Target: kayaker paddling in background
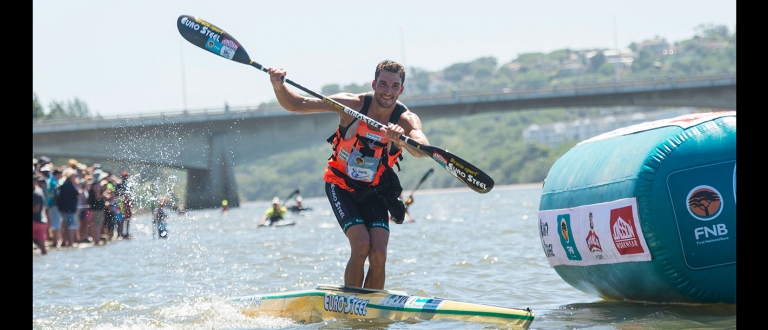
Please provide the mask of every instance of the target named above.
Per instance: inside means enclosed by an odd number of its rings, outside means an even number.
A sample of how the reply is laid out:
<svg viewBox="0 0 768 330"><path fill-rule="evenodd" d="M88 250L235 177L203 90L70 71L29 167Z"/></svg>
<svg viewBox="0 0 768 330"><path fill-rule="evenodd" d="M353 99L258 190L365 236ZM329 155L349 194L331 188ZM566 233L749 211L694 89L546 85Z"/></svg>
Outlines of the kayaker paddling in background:
<svg viewBox="0 0 768 330"><path fill-rule="evenodd" d="M307 211L313 209L310 207L306 207L303 203L303 198L300 196L296 196L294 205L288 206L288 210L294 213L299 213L306 210Z"/></svg>
<svg viewBox="0 0 768 330"><path fill-rule="evenodd" d="M324 175L327 196L338 222L349 241L351 252L344 274L344 284L348 286L383 289L385 282L385 268L389 235L389 214L393 216L396 223L403 223L405 208L402 201L398 199L403 189L393 168L402 157L403 147L416 158L429 156L399 138L404 135L423 145L429 145L427 138L422 131L421 119L396 99L403 93L406 74L403 65L390 60L384 60L376 65L374 78L371 83L372 92L354 94L341 92L327 97L386 126L380 129L370 125L320 99L301 96L285 87L284 80L287 72L281 68L269 68L270 81L277 99L282 107L293 113L336 112L341 117L335 133L327 141L333 145L333 152ZM368 273L364 275L366 259L369 263Z"/></svg>
<svg viewBox="0 0 768 330"><path fill-rule="evenodd" d="M281 205L279 197L273 197L271 207L267 209L258 226L270 226L284 219L285 213L287 212L287 208ZM266 222L269 221L269 223Z"/></svg>

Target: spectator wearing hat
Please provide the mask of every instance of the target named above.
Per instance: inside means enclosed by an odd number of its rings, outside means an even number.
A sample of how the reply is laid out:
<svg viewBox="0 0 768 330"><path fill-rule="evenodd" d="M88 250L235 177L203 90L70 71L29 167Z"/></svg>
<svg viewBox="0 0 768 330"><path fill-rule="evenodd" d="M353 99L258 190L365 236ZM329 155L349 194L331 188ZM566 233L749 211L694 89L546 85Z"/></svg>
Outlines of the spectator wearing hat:
<svg viewBox="0 0 768 330"><path fill-rule="evenodd" d="M62 221L62 217L57 204L57 200L54 195L56 188L60 184L62 176L62 172L60 169L56 168L47 180L46 189L47 194L48 220L48 225L51 231L52 239L52 247L56 248L62 246L62 233L61 229ZM50 164L45 165L49 166ZM46 174L48 173L42 172Z"/></svg>
<svg viewBox="0 0 768 330"><path fill-rule="evenodd" d="M33 241L35 245L37 245L43 255L47 254L47 248L45 243L47 239L47 225L46 220L43 215L46 207L45 199L43 190L38 185L39 178L43 178L33 174Z"/></svg>
<svg viewBox="0 0 768 330"><path fill-rule="evenodd" d="M283 219L286 212L287 212L287 208L281 205L279 197L274 197L272 200L272 205L266 210L264 216L258 226L270 226ZM270 223L266 223L268 219Z"/></svg>
<svg viewBox="0 0 768 330"><path fill-rule="evenodd" d="M39 157L37 165L37 171L41 173L41 169L46 165L50 164L51 162L50 158L49 158L46 156L43 156Z"/></svg>
<svg viewBox="0 0 768 330"><path fill-rule="evenodd" d="M65 179L60 188L60 194L58 207L62 217L62 220L66 227L66 241L65 246L73 247L77 237L76 233L79 229L79 222L77 218L77 205L80 192L79 192L76 172L70 168L67 168L62 172Z"/></svg>
<svg viewBox="0 0 768 330"><path fill-rule="evenodd" d="M222 202L221 212L225 214L229 212L228 200L224 199Z"/></svg>

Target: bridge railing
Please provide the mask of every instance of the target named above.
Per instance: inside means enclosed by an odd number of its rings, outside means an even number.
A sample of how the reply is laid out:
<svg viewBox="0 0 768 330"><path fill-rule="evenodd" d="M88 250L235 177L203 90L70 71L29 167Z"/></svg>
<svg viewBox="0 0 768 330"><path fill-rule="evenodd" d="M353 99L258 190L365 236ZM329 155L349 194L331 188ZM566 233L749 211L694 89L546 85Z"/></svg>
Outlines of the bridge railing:
<svg viewBox="0 0 768 330"><path fill-rule="evenodd" d="M602 92L616 90L625 90L637 88L659 87L668 88L672 86L683 86L688 87L713 85L718 82L735 82L736 76L735 72L727 74L699 76L673 77L658 77L637 79L606 83L586 83L534 86L519 88L510 88L477 90L458 92L447 92L424 95L400 97L405 104L422 103L430 103L434 101L446 100L479 99L504 95L514 95L521 96L525 95L534 96L545 94Z"/></svg>
<svg viewBox="0 0 768 330"><path fill-rule="evenodd" d="M661 87L665 88L681 85L686 87L714 85L715 83L730 82L735 83L736 73L717 75L694 76L676 77L658 77L628 80L608 83L588 83L564 84L552 86L548 85L531 86L519 88L510 88L447 92L413 96L403 95L400 100L412 106L423 104L451 101L451 100L495 98L501 96L529 96L534 97L538 95L549 94L574 93L593 93L614 90L627 90L635 88ZM182 117L195 117L221 115L233 115L251 113L261 113L265 114L276 111L283 111L282 107L275 103L265 103L255 106L241 106L161 111L157 112L101 116L82 118L77 117L55 118L41 118L33 119L33 126L39 127L66 124L81 124L111 122L140 119L144 120L161 119L170 119Z"/></svg>

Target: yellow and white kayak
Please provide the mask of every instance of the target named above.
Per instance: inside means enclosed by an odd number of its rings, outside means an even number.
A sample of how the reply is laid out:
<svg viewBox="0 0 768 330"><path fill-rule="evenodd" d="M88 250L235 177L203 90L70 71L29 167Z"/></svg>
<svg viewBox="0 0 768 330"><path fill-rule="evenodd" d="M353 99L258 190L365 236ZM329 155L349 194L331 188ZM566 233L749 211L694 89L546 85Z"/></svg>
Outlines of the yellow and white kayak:
<svg viewBox="0 0 768 330"><path fill-rule="evenodd" d="M462 321L497 324L510 329L528 329L535 316L529 308L523 309L507 308L471 303L460 302L441 298L410 295L404 292L388 290L379 290L333 285L320 285L314 289L233 298L232 301L239 302L242 306L241 312L245 315L252 317L264 316L289 318L298 323L307 324L339 319L370 319L381 318L396 321L403 321L408 319L423 320L450 319Z"/></svg>

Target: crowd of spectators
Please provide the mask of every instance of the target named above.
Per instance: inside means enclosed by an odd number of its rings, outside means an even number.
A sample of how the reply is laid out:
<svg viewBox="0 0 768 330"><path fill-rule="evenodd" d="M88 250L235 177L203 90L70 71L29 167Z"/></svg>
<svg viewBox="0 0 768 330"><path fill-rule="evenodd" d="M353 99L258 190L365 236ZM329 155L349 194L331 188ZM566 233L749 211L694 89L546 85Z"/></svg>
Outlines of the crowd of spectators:
<svg viewBox="0 0 768 330"><path fill-rule="evenodd" d="M131 238L130 230L133 202L128 183L129 172L123 170L119 176L104 169L97 163L88 166L72 158L66 164L54 165L46 155L33 159L33 246L46 255L50 248L62 248L73 247L83 243L102 245L109 241ZM39 203L41 195L43 202Z"/></svg>

